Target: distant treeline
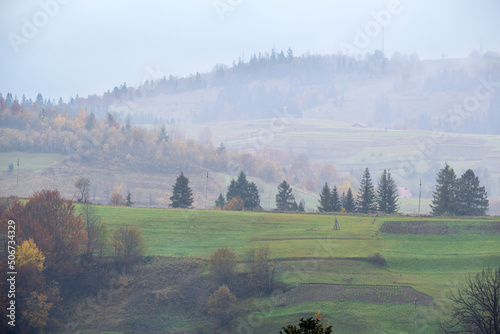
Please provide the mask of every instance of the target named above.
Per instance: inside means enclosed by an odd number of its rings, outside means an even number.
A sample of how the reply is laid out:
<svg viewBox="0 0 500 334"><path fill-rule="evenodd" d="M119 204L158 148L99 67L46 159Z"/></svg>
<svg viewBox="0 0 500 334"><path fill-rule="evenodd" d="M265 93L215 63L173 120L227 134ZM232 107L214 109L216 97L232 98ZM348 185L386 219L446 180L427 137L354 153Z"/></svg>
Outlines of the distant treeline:
<svg viewBox="0 0 500 334"><path fill-rule="evenodd" d="M124 121L114 117L111 113L107 113L103 119L99 119L92 113L88 114L83 109L74 118L56 109L40 108L36 102L27 109L15 100L9 108L6 100L0 96L0 152L16 151L38 153L59 153L78 157L81 162L90 166L118 169L129 169L157 173L175 174L181 171L189 173L212 171L230 174L243 170L251 176L259 177L268 182L277 181L285 178L296 187L315 192L325 181L342 183L346 188L358 181L348 174L340 177L333 166L326 164L310 163L307 158L278 150L264 148L253 154L227 151L222 143L217 148L210 144L206 145L193 140L186 140L176 127L146 128L134 125L129 118Z"/></svg>
<svg viewBox="0 0 500 334"><path fill-rule="evenodd" d="M500 57L496 54L489 52L481 56L475 52L470 55L468 65L448 66L436 63L437 68L433 74L420 78L420 72L426 63L420 61L417 55L406 56L396 51L389 60L380 50L357 57L340 54L322 56L307 54L296 56L291 49L280 51L274 49L269 52L253 54L247 59L240 59L230 66L217 64L211 72L198 73L185 77L166 76L150 78L137 87L130 87L124 83L100 95L91 95L85 98L76 96L67 101L43 98L39 93L34 101L23 96L19 98L7 92L5 99L8 109L16 103L28 110L36 103L37 108L53 110L75 117L82 108L100 118L104 118L111 105L124 106L115 110L113 117L125 119L128 115L133 123L162 123L171 124L183 121L201 122L271 118L285 109L289 117L303 117L303 111L318 108L327 108L330 116L342 114L346 99L345 94L349 86L375 85L382 79L393 83L392 88L382 93L373 103L371 116L362 120L375 126L402 128L414 128L452 132L486 134L499 134L500 128L500 95L495 92L500 76ZM136 113L141 100L157 96L192 92L216 87L215 98L199 104L200 110L190 110L166 111L162 114ZM449 100L449 107L443 109L402 111L400 107L401 99L414 98L444 93ZM488 97L477 102L474 98L478 85L484 85L479 91L482 98L488 93ZM457 93L466 97L461 100L454 97Z"/></svg>

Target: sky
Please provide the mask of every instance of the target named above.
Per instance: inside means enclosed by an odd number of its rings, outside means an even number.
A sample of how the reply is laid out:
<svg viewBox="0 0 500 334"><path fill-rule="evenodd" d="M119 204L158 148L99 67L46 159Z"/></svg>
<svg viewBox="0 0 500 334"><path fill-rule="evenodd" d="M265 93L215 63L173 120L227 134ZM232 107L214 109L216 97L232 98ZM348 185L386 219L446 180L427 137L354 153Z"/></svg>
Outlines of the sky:
<svg viewBox="0 0 500 334"><path fill-rule="evenodd" d="M362 54L383 48L388 59L396 51L406 54L416 53L420 59L465 58L474 50L500 52L500 1L496 0L398 0L345 1L293 0L104 0L0 0L0 92L5 97L7 92L34 99L39 92L46 98L67 100L71 97L102 93L125 82L130 86L136 86L146 80L172 75L183 76L212 70L216 64L230 65L239 58L248 60L251 54L292 49L296 57L306 53L324 55L337 53Z"/></svg>

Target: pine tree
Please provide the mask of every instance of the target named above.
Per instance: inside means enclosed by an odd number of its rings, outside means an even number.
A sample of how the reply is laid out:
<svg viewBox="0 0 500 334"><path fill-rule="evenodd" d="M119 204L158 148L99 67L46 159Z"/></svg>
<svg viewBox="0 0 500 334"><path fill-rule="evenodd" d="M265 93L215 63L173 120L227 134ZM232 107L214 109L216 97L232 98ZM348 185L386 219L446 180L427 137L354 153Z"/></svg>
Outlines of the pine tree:
<svg viewBox="0 0 500 334"><path fill-rule="evenodd" d="M224 197L221 192L218 198L215 202L215 206L220 208L222 210L226 204L225 198Z"/></svg>
<svg viewBox="0 0 500 334"><path fill-rule="evenodd" d="M436 182L437 182L436 188L433 194L433 198L431 208L433 212L433 215L454 214L456 213L456 205L457 181L455 173L453 169L446 162L444 168L439 171Z"/></svg>
<svg viewBox="0 0 500 334"><path fill-rule="evenodd" d="M468 169L461 177L458 181L458 184L456 197L457 205L456 204L457 211L457 215L463 215L472 216L485 215L489 207L489 203L485 189L485 187L480 186L479 178L474 173L471 169Z"/></svg>
<svg viewBox="0 0 500 334"><path fill-rule="evenodd" d="M260 199L258 189L255 183L251 182L247 184L247 189L246 193L247 197L244 199L245 203L245 208L252 209L253 209L259 205L260 205Z"/></svg>
<svg viewBox="0 0 500 334"><path fill-rule="evenodd" d="M125 205L129 207L133 206L136 203L131 201L131 195L129 191L128 194L126 198L126 202Z"/></svg>
<svg viewBox="0 0 500 334"><path fill-rule="evenodd" d="M349 188L346 196L343 196L344 200L343 201L343 206L347 213L348 212L354 212L357 210L356 203L351 188Z"/></svg>
<svg viewBox="0 0 500 334"><path fill-rule="evenodd" d="M338 191L335 185L332 190L331 199L331 211L334 212L340 212L341 210L341 206L342 206L338 192Z"/></svg>
<svg viewBox="0 0 500 334"><path fill-rule="evenodd" d="M236 184L236 189L238 196L240 196L246 203L246 201L248 197L248 181L246 176L244 172L242 171L241 171L237 179ZM247 207L246 204L245 207Z"/></svg>
<svg viewBox="0 0 500 334"><path fill-rule="evenodd" d="M391 175L390 170L388 171L384 170L380 177L377 192L377 202L379 210L386 213L391 214L396 213L399 207L397 202L398 200L397 187L395 182Z"/></svg>
<svg viewBox="0 0 500 334"><path fill-rule="evenodd" d="M373 186L368 168L366 168L363 177L361 181L360 186L357 202L357 206L358 212L363 213L368 213L372 211L376 211L377 210L374 186Z"/></svg>
<svg viewBox="0 0 500 334"><path fill-rule="evenodd" d="M159 143L163 142L168 142L169 138L168 137L168 133L167 135L166 129L164 124L162 124L162 126L156 142Z"/></svg>
<svg viewBox="0 0 500 334"><path fill-rule="evenodd" d="M168 207L177 208L190 208L194 200L193 198L192 191L188 185L189 181L187 177L182 173L177 177L175 185L173 187L173 195L169 198L172 202Z"/></svg>
<svg viewBox="0 0 500 334"><path fill-rule="evenodd" d="M228 189L226 197L228 202L233 198L239 196L244 202L245 208L252 210L260 204L260 199L258 189L254 182L248 182L247 178L244 172L242 170L236 180L232 179Z"/></svg>
<svg viewBox="0 0 500 334"><path fill-rule="evenodd" d="M236 184L236 182L233 178L230 182L226 196L228 202L233 198L239 195Z"/></svg>
<svg viewBox="0 0 500 334"><path fill-rule="evenodd" d="M305 209L303 200L301 200L298 207L298 211L301 212L305 212Z"/></svg>
<svg viewBox="0 0 500 334"><path fill-rule="evenodd" d="M332 194L327 182L325 182L325 183L320 194L319 204L318 209L321 212L330 212L332 211L331 204L332 200L331 199Z"/></svg>
<svg viewBox="0 0 500 334"><path fill-rule="evenodd" d="M282 183L278 185L278 193L276 196L276 205L278 210L283 211L289 211L292 207L293 203L295 199L290 186L284 179Z"/></svg>

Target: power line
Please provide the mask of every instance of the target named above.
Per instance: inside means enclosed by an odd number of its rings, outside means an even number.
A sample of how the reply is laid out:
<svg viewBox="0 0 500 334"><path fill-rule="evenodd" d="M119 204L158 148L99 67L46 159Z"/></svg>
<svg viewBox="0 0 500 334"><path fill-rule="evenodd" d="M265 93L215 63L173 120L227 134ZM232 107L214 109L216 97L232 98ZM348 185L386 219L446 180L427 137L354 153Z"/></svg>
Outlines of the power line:
<svg viewBox="0 0 500 334"><path fill-rule="evenodd" d="M18 192L19 176L19 170L20 162L19 164L19 159L18 157L17 166L17 175L16 190L16 199L18 196Z"/></svg>

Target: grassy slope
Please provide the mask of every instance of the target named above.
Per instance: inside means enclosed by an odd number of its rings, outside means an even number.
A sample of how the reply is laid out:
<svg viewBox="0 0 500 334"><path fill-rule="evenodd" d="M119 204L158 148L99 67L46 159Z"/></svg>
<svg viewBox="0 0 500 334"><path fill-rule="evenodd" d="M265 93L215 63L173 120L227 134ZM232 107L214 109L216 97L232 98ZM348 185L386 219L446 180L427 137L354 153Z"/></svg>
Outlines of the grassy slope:
<svg viewBox="0 0 500 334"><path fill-rule="evenodd" d="M451 236L398 235L378 233L381 224L387 220L406 220L411 218L397 217L380 217L372 225L372 217L348 215L337 216L342 230L332 231L333 217L328 215L310 215L150 209L134 208L100 207L98 211L111 229L124 225L137 225L142 229L149 246L148 254L207 257L217 248L225 246L233 248L241 259L249 248L269 244L272 257L281 259L279 263L282 273L278 279L292 285L303 283L345 283L345 278L352 278L352 284L408 285L432 296L438 304L447 289L452 287L468 273L478 271L486 266L498 266L500 235L480 235L471 233ZM280 308L269 298L252 300L241 300L239 306L243 313L243 318L233 321L231 329L235 332L242 321L252 327L255 333L275 332L283 324L295 321L301 316L309 316L319 310L326 312L328 318L335 324L337 333L347 333L410 332L412 327L408 319L412 316L412 305L380 305L368 303L340 302L318 302ZM419 306L422 326L429 326L425 332L432 333L435 325L436 308ZM380 268L355 258L368 256L377 251L381 252L387 260L387 267ZM264 313L260 312L256 306L260 304L270 305ZM252 315L248 321L247 314Z"/></svg>

